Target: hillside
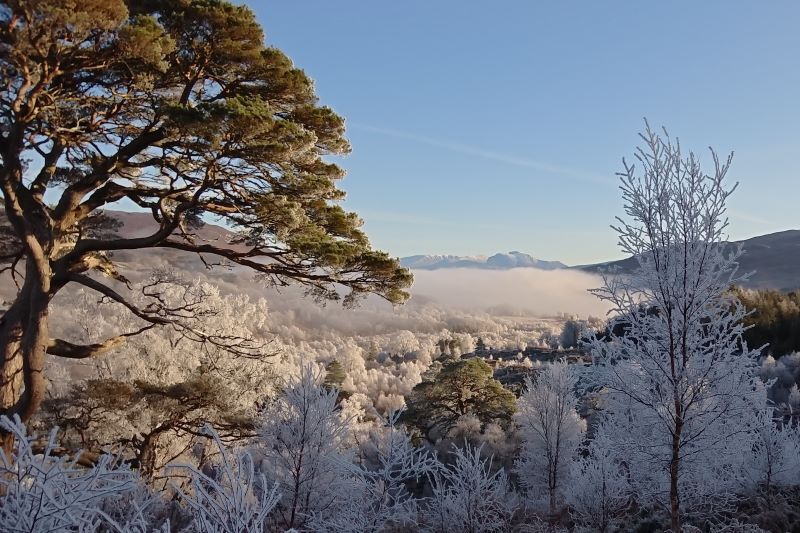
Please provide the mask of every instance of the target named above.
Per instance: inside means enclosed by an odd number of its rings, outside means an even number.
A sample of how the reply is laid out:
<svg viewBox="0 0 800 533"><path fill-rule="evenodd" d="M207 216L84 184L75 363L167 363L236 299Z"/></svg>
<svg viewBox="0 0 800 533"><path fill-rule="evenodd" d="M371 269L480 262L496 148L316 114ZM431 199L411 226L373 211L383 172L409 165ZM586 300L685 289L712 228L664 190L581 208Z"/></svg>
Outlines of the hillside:
<svg viewBox="0 0 800 533"><path fill-rule="evenodd" d="M727 247L742 244L744 253L740 260L741 272L755 272L744 286L751 288L788 291L800 288L800 234L800 230L788 230L728 243ZM617 261L570 267L559 261L546 261L518 251L487 256L427 255L415 255L401 258L401 264L414 270L437 270L457 268L491 270L507 270L515 268L530 268L542 270L569 269L597 273L610 267L619 267L624 273L636 267L636 262L632 257ZM150 214L114 211L106 212L123 223L120 233L129 236L141 236L153 231L155 224ZM195 231L196 239L218 245L230 242L235 236L233 232L213 224L206 224ZM186 254L171 253L162 249L174 261L187 261Z"/></svg>
<svg viewBox="0 0 800 533"><path fill-rule="evenodd" d="M800 230L788 230L760 236L744 240L726 243L726 247L742 244L743 254L740 260L740 272L753 272L751 278L743 285L749 288L760 289L773 289L785 291L794 290L800 288L800 270L798 266L800 262ZM627 259L611 262L578 266L573 268L595 273L611 267L616 267L627 273L637 266L634 258Z"/></svg>
<svg viewBox="0 0 800 533"><path fill-rule="evenodd" d="M788 291L800 288L800 230L787 230L725 244L729 246L741 244L744 252L740 260L741 272L755 272L744 286L750 288ZM401 258L401 264L414 270L430 271L459 268L501 271L517 268L529 268L543 270L577 270L594 273L613 267L620 268L622 272L629 272L637 265L633 257L616 261L570 267L562 262L541 260L523 252L513 251L489 256L415 255ZM140 237L155 231L155 222L149 213L139 212L105 211L123 224L117 232L128 237ZM161 264L192 270L199 268L204 269L201 262L194 255L161 248L158 252L150 251L145 254L151 267ZM209 223L192 231L196 240L224 247L241 248L241 244L230 244L236 236L232 231L217 225ZM138 263L142 260L134 254L123 251L117 253L118 261Z"/></svg>

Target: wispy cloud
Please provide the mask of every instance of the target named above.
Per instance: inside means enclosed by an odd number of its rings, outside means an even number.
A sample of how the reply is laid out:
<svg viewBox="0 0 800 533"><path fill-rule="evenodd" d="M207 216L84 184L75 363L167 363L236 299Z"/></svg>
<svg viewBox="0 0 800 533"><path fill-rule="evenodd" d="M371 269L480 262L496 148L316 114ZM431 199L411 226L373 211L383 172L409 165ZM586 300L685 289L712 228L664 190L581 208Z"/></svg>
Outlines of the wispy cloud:
<svg viewBox="0 0 800 533"><path fill-rule="evenodd" d="M372 221L394 223L452 228L464 228L464 223L456 220L445 220L423 215L413 213L401 212L359 210L359 214L364 220L368 222ZM470 221L468 227L495 230L502 230L507 229L506 226L480 222Z"/></svg>
<svg viewBox="0 0 800 533"><path fill-rule="evenodd" d="M609 186L616 186L616 180L611 179L574 169L529 158L489 151L479 147L432 138L407 132L357 123L349 123L348 127L356 129L407 140L442 148L472 156L499 162L510 165L537 170L548 173L555 174L582 181L596 183Z"/></svg>
<svg viewBox="0 0 800 533"><path fill-rule="evenodd" d="M737 210L728 210L731 218L743 221L748 222L767 225L771 225L774 223L769 220L756 215L741 211Z"/></svg>

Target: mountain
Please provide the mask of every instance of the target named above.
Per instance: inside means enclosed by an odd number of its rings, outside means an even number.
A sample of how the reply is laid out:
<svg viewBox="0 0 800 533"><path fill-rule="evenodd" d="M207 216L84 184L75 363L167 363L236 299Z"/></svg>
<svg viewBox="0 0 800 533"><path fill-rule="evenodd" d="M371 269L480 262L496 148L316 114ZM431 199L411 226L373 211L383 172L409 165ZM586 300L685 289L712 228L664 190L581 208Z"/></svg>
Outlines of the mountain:
<svg viewBox="0 0 800 533"><path fill-rule="evenodd" d="M158 228L157 224L150 213L142 212L127 212L106 210L105 214L117 220L122 225L119 229L119 233L124 236L129 238L136 237L141 237L152 234ZM220 226L213 224L204 224L198 228L193 228L192 233L196 240L206 243L227 248L236 249L236 245L229 244L236 236L234 233Z"/></svg>
<svg viewBox="0 0 800 533"><path fill-rule="evenodd" d="M786 291L800 289L800 230L788 230L729 243L725 246L742 245L744 253L740 259L740 272L755 272L744 286L749 288L772 289ZM418 255L401 258L401 265L418 270L433 270L455 268L494 270L504 270L523 267L550 270L569 268L596 273L610 267L618 267L623 272L630 272L637 264L634 258L610 262L570 267L558 261L546 261L537 259L528 254L514 251L486 256ZM107 215L117 219L122 225L118 232L127 237L138 237L152 233L157 226L149 213L137 212L106 211ZM197 241L234 249L244 249L244 245L230 243L237 236L228 229L209 223L192 231ZM146 255L151 262L183 267L195 267L196 257L190 254L164 249ZM117 252L118 259L124 262L138 259L140 252Z"/></svg>
<svg viewBox="0 0 800 533"><path fill-rule="evenodd" d="M735 241L724 244L729 247L742 244L743 254L739 260L739 269L741 273L755 272L743 286L758 289L773 289L785 291L800 289L800 230L788 230L739 241ZM636 260L632 257L622 260L597 264L579 266L575 268L595 273L613 266L619 268L621 272L629 272L638 265Z"/></svg>
<svg viewBox="0 0 800 533"><path fill-rule="evenodd" d="M800 289L800 230L788 230L739 241L725 242L726 247L742 245L743 253L739 261L741 273L755 272L743 286L756 289L772 289L786 291ZM537 268L547 270L567 268L596 273L614 267L619 268L621 272L629 272L637 267L637 262L633 257L616 261L570 267L558 261L542 261L524 253L515 251L486 256L418 255L401 258L401 265L418 270L432 270L454 268L501 270L523 267Z"/></svg>
<svg viewBox="0 0 800 533"><path fill-rule="evenodd" d="M506 253L498 253L491 256L466 256L444 255L417 255L401 258L401 264L408 268L420 270L434 270L448 268L470 268L500 270L505 270L513 268L536 268L546 270L566 268L566 264L556 261L546 261L537 259L528 254L514 251Z"/></svg>

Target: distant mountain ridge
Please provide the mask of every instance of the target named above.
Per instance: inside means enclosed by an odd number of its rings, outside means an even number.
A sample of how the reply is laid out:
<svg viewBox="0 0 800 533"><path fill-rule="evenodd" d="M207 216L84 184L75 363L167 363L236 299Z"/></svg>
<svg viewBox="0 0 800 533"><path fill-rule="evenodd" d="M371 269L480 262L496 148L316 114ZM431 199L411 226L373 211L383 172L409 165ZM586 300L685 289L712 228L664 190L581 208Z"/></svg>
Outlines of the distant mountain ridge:
<svg viewBox="0 0 800 533"><path fill-rule="evenodd" d="M748 281L742 284L747 288L760 289L772 289L784 291L788 291L800 289L800 230L787 230L738 241L734 241L724 244L729 247L742 244L743 253L739 260L739 273L755 272ZM573 268L591 272L596 272L613 267L619 268L621 272L631 272L638 264L634 256L626 259L610 262L578 266Z"/></svg>
<svg viewBox="0 0 800 533"><path fill-rule="evenodd" d="M740 272L756 272L743 286L750 288L782 290L786 291L800 289L800 230L787 230L725 244L729 246L741 244L744 252L740 260ZM623 272L630 272L638 265L633 257L616 261L570 267L562 262L541 260L523 252L513 251L506 253L499 253L489 256L417 255L401 258L401 264L413 270L433 270L455 268L494 270L506 270L514 268L536 268L544 270L573 269L596 273L610 267L617 267ZM123 223L120 232L129 237L151 234L157 227L150 213L110 211L105 213ZM192 231L197 240L226 248L243 249L243 245L234 242L237 235L228 229L212 224L206 224ZM170 257L169 261L180 261L177 255L184 255L162 249L161 254ZM121 256L130 255L121 252Z"/></svg>
<svg viewBox="0 0 800 533"><path fill-rule="evenodd" d="M566 268L565 264L558 261L547 261L538 259L528 254L517 251L512 251L507 253L499 253L489 256L426 255L417 255L401 258L401 264L408 268L420 270L434 270L448 268L475 268L480 269L503 270L514 268L536 268L546 270L552 270Z"/></svg>
<svg viewBox="0 0 800 533"><path fill-rule="evenodd" d="M742 245L743 253L739 261L741 273L755 272L743 285L748 288L788 291L800 289L800 230L787 230L738 241L727 242L725 246ZM417 255L401 258L401 265L418 270L433 270L453 268L462 268L496 270L505 270L513 268L536 268L546 270L567 269L580 270L596 273L614 267L619 268L622 273L630 272L638 266L637 261L632 257L616 261L585 265L570 266L558 261L544 261L527 254L516 251L486 256L426 255Z"/></svg>

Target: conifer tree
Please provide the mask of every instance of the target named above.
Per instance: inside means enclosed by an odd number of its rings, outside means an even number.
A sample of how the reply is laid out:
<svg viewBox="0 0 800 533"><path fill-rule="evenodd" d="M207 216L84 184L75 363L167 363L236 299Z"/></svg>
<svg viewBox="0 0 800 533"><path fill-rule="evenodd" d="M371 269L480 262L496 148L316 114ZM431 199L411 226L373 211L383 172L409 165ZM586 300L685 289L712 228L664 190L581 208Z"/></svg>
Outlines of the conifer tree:
<svg viewBox="0 0 800 533"><path fill-rule="evenodd" d="M344 211L338 203L345 195L336 185L345 172L327 157L345 154L351 149L344 135L344 119L318 102L311 79L280 51L264 44L264 34L250 9L222 0L48 0L36 1L8 0L0 3L0 188L4 207L1 255L4 267L19 283L19 293L0 319L0 413L26 420L38 409L47 389L43 371L45 353L72 358L93 357L121 343L130 330L94 345L76 345L48 335L48 309L56 293L75 283L123 305L147 325L174 325L181 315L160 304L156 293L148 306L134 305L126 293L125 280L111 253L159 248L202 254L210 264L221 261L254 269L268 285L303 284L314 297L336 300L343 298L349 304L365 293L375 293L396 304L405 300L412 276L387 254L373 250L355 214ZM152 215L154 229L147 235L122 237L110 231L103 210L124 201ZM238 232L236 243L205 242L194 233L196 226L212 219Z"/></svg>

